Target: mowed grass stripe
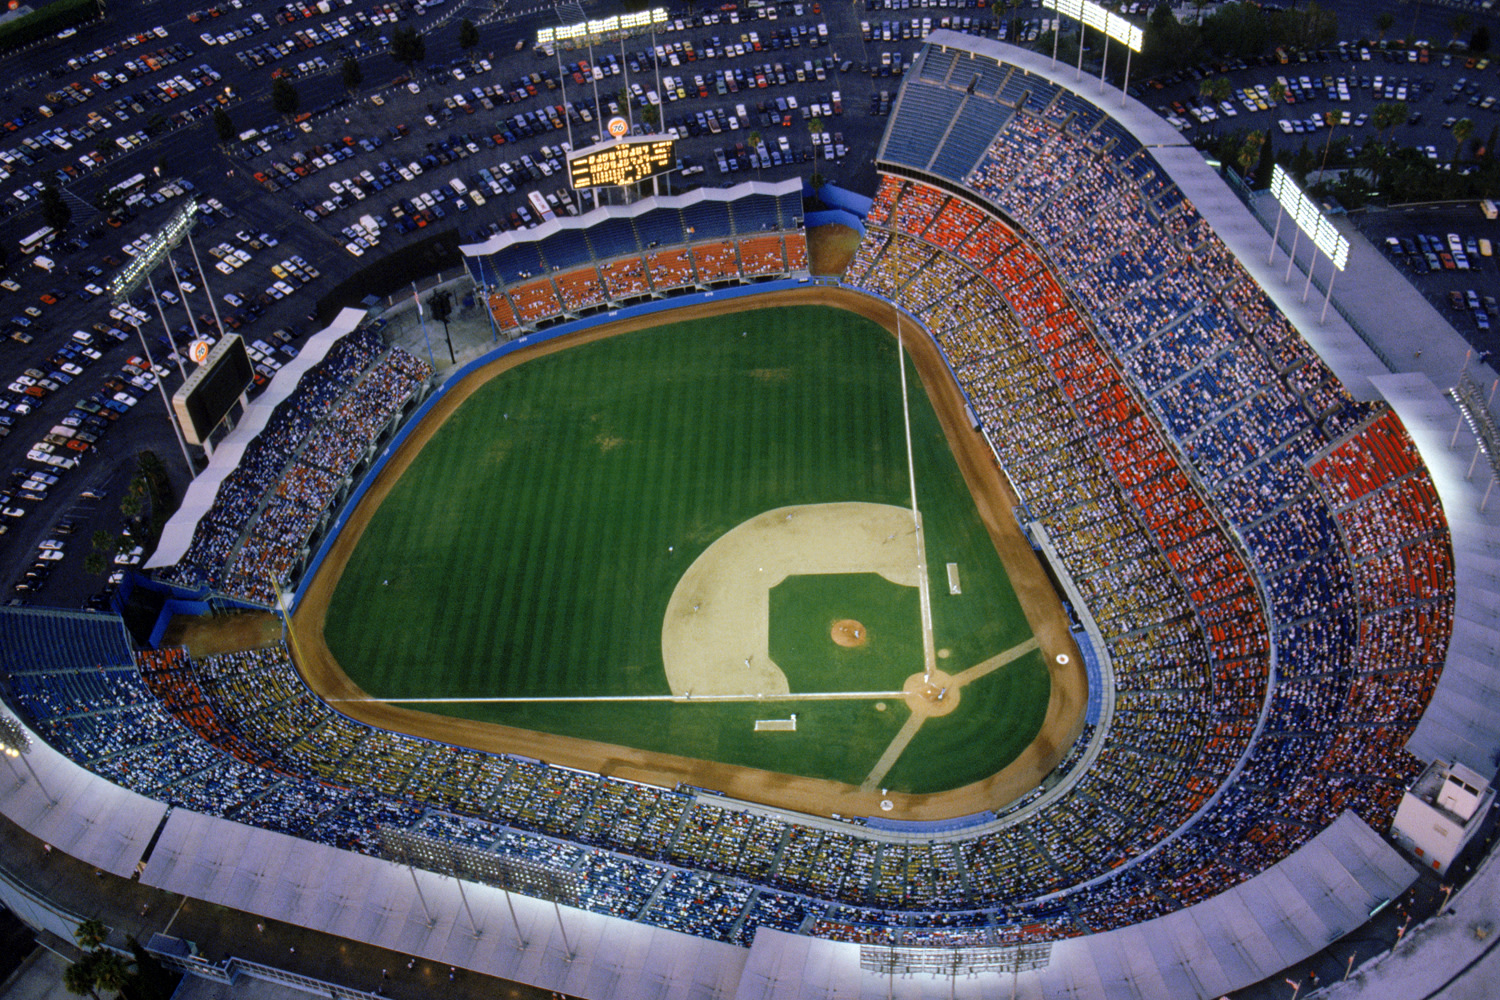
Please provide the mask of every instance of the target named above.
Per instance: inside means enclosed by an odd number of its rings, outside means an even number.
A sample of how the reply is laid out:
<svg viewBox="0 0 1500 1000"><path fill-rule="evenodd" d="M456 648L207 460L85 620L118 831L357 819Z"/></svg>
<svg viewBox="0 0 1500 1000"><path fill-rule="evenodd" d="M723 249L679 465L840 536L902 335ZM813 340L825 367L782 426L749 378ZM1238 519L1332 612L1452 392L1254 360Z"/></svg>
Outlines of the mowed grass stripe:
<svg viewBox="0 0 1500 1000"><path fill-rule="evenodd" d="M371 694L388 697L667 693L659 642L666 602L688 564L730 528L773 507L850 500L907 505L909 495L895 342L876 326L840 310L801 307L764 310L627 334L528 362L475 392L415 459L372 519L332 599L326 631L331 649L352 678ZM869 703L818 704L799 714L799 733L755 737L748 729L754 718L786 713L755 706L700 705L447 705L450 714L858 784L900 724L904 709L877 713ZM926 515L938 644L952 649L944 669L958 670L1026 638L1024 621L920 384L909 368L919 500ZM937 791L986 776L1008 761L940 737L901 780L912 792ZM1000 717L953 728L964 741L991 726L1019 732L1028 712L999 705ZM947 597L945 562L961 562L964 597ZM1046 672L1018 693L1046 701Z"/></svg>

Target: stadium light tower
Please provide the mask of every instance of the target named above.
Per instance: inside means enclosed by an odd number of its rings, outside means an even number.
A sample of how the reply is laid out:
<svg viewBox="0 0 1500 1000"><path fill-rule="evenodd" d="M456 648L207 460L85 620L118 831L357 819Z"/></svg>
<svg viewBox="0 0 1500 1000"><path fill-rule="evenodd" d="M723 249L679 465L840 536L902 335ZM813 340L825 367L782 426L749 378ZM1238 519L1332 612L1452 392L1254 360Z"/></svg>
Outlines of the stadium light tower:
<svg viewBox="0 0 1500 1000"><path fill-rule="evenodd" d="M113 302L120 305L144 282L148 284L156 302L166 337L171 341L171 331L150 278L150 273L165 260L170 260L170 251L186 237L192 226L199 208L196 199L189 199L161 228L150 240L137 256L128 261L109 281L107 288ZM196 474L196 468L166 392L163 380L157 377L156 384L167 412L168 418L190 474ZM133 316L131 323L137 334L148 362L154 364L143 330ZM199 271L207 292L207 280Z"/></svg>
<svg viewBox="0 0 1500 1000"><path fill-rule="evenodd" d="M7 714L0 714L0 753L11 759L20 758L34 781L53 806L57 805L57 799L50 794L29 761L29 753L32 747L32 742L28 733L16 718Z"/></svg>

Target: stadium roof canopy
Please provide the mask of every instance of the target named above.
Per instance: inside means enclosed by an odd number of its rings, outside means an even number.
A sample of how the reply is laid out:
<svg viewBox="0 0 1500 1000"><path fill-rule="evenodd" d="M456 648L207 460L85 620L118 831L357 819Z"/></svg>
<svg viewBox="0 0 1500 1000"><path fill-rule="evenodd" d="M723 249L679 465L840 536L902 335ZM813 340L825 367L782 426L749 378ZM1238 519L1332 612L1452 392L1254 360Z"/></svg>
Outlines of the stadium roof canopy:
<svg viewBox="0 0 1500 1000"><path fill-rule="evenodd" d="M149 569L175 565L186 554L199 521L211 510L223 481L235 470L249 445L262 432L277 406L295 391L303 375L324 358L339 339L356 329L366 314L361 310L347 308L340 311L328 327L311 337L297 356L278 371L264 394L248 406L240 421L216 448L207 468L191 482L177 511L164 528L157 548L144 568Z"/></svg>
<svg viewBox="0 0 1500 1000"><path fill-rule="evenodd" d="M747 181L728 188L703 187L678 195L652 195L626 205L605 205L578 216L561 216L528 229L502 232L481 243L464 245L458 249L467 257L479 257L491 255L517 244L542 241L560 232L587 229L606 219L621 218L632 219L660 209L679 210L704 202L729 203L750 195L757 195L781 198L801 194L802 182L798 177L775 182Z"/></svg>

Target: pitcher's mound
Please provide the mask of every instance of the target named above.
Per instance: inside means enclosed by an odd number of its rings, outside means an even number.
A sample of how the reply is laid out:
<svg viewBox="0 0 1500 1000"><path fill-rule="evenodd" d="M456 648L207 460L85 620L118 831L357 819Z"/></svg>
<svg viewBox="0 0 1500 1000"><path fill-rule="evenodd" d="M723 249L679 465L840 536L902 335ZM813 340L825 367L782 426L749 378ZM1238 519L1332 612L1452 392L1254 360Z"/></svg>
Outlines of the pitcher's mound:
<svg viewBox="0 0 1500 1000"><path fill-rule="evenodd" d="M861 647L865 645L868 639L868 633L864 626L856 620L850 619L843 619L834 623L831 628L831 637L836 644L845 647Z"/></svg>

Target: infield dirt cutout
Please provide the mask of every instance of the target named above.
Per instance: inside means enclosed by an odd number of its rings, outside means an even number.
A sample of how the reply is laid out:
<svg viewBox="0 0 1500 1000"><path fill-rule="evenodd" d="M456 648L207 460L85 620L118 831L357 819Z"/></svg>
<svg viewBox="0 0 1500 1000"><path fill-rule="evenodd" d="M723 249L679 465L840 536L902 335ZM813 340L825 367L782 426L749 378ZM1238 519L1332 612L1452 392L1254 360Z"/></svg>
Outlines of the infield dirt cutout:
<svg viewBox="0 0 1500 1000"><path fill-rule="evenodd" d="M340 701L339 711L374 726L490 752L524 754L553 763L670 788L680 782L719 790L731 797L817 815L885 815L914 820L942 819L1000 808L1034 788L1060 761L1083 727L1087 688L1085 672L1060 601L1012 516L1015 500L981 436L971 431L963 398L930 336L907 336L906 345L984 522L1049 669L1051 693L1041 730L1024 752L990 777L950 791L911 795L768 771L428 713L372 700L343 671L324 640L324 624L334 589L371 518L398 479L449 416L480 386L531 358L667 322L684 322L766 307L810 305L838 307L879 323L895 336L895 316L891 305L846 289L818 287L703 302L660 315L641 316L594 328L499 358L448 390L382 469L332 545L295 611L293 654L307 682L320 696ZM912 519L907 508L890 508L901 513L908 529ZM1070 654L1067 663L1056 662L1058 653ZM893 801L894 809L882 809L884 798Z"/></svg>
<svg viewBox="0 0 1500 1000"><path fill-rule="evenodd" d="M874 572L895 584L917 588L918 578L912 512L905 508L865 501L782 507L767 511L731 529L707 547L682 575L668 603L662 630L663 663L671 692L676 695L781 695L789 693L787 677L769 656L770 590L789 576ZM845 645L857 645L851 632Z"/></svg>

